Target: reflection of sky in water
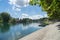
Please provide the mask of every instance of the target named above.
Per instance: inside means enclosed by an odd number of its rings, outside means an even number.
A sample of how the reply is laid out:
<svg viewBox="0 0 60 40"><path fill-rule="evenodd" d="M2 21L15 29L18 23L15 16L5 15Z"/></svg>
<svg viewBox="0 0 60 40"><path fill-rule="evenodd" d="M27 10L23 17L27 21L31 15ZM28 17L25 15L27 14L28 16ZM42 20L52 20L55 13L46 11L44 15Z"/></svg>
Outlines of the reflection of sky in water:
<svg viewBox="0 0 60 40"><path fill-rule="evenodd" d="M29 28L41 28L37 26L40 24L36 23L32 23L32 24L27 25L29 26L23 26L22 24L22 30L27 30Z"/></svg>
<svg viewBox="0 0 60 40"><path fill-rule="evenodd" d="M13 26L10 27L9 31L8 31L4 33L1 33L0 31L0 40L17 40L17 38L21 38L22 37L35 31L41 28L43 28L38 26L40 24L34 23L33 23L25 26L24 26L21 24L20 24Z"/></svg>

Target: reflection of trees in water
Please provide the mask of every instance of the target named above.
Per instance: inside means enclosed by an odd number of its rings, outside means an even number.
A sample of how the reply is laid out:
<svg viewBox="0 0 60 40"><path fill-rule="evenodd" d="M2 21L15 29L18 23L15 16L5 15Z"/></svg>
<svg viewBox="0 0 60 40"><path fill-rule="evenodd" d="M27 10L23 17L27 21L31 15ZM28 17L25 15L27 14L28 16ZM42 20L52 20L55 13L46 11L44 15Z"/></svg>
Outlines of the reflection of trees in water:
<svg viewBox="0 0 60 40"><path fill-rule="evenodd" d="M2 23L4 24L0 24L0 28L1 32L7 32L9 29L10 25L7 23Z"/></svg>
<svg viewBox="0 0 60 40"><path fill-rule="evenodd" d="M23 23L22 22L23 26L26 26L32 23L25 22L27 23Z"/></svg>
<svg viewBox="0 0 60 40"><path fill-rule="evenodd" d="M24 24L22 25L24 26L28 25L33 22L32 21L32 20L28 18L22 18L24 19L20 19L20 23Z"/></svg>

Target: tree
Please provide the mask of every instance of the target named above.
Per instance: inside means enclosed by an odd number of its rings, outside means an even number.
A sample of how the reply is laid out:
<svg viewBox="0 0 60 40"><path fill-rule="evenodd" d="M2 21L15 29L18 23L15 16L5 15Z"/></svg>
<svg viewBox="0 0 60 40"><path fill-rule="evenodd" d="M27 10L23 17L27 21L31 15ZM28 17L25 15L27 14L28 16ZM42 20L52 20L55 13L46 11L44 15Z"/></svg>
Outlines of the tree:
<svg viewBox="0 0 60 40"><path fill-rule="evenodd" d="M9 22L10 18L10 15L6 12L2 12L0 15L4 23L5 22Z"/></svg>
<svg viewBox="0 0 60 40"><path fill-rule="evenodd" d="M2 19L0 15L0 24L2 21Z"/></svg>
<svg viewBox="0 0 60 40"><path fill-rule="evenodd" d="M48 15L49 19L55 19L53 20L57 19L55 20L60 20L60 0L31 0L30 3L32 5L37 5L37 4L42 7L42 10L46 11Z"/></svg>
<svg viewBox="0 0 60 40"><path fill-rule="evenodd" d="M11 18L10 23L11 23L15 24L17 21L17 19L15 18Z"/></svg>

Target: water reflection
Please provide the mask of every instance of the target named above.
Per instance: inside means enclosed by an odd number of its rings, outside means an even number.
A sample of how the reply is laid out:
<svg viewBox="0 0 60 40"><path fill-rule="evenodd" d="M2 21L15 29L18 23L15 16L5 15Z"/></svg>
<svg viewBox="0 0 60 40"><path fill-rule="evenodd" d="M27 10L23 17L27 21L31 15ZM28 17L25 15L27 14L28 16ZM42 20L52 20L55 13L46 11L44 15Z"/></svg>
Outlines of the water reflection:
<svg viewBox="0 0 60 40"><path fill-rule="evenodd" d="M30 25L32 23L22 23L24 27L25 26Z"/></svg>
<svg viewBox="0 0 60 40"><path fill-rule="evenodd" d="M3 33L8 31L10 27L11 26L7 23L3 23L1 24L0 25L0 32L2 32Z"/></svg>
<svg viewBox="0 0 60 40"><path fill-rule="evenodd" d="M19 24L11 25L7 23L2 23L4 24L0 24L0 40L17 40L33 32L41 28L38 26L40 24L36 23L32 23L28 24L30 23L25 23Z"/></svg>

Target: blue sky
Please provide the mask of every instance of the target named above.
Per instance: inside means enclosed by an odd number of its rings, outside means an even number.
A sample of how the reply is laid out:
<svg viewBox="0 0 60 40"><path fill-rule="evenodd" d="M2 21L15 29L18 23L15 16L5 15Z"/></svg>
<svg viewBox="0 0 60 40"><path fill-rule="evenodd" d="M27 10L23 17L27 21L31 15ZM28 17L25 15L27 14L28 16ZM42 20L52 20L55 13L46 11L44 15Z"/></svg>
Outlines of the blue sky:
<svg viewBox="0 0 60 40"><path fill-rule="evenodd" d="M42 11L42 8L37 5L35 6L29 5L29 1L31 0L0 0L0 12L9 12L12 17L19 18L26 18L37 19L43 17L47 17L47 16L46 12Z"/></svg>

